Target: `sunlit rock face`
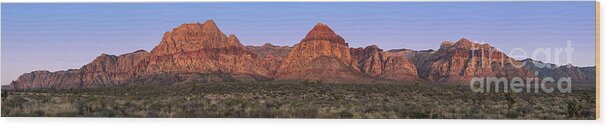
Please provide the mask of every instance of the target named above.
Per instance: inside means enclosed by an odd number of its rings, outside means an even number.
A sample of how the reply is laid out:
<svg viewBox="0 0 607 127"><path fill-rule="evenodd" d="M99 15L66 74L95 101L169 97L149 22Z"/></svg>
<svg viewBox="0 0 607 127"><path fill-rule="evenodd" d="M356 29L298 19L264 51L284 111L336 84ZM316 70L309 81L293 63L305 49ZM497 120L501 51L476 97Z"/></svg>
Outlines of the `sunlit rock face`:
<svg viewBox="0 0 607 127"><path fill-rule="evenodd" d="M261 46L246 46L247 49L255 53L261 61L262 66L271 72L273 76L278 70L281 65L288 55L292 48L293 47L283 46L276 46L269 43L267 43Z"/></svg>
<svg viewBox="0 0 607 127"><path fill-rule="evenodd" d="M234 35L227 36L219 30L212 19L202 24L197 23L191 24L184 24L170 32L166 32L159 45L154 48L151 52L149 63L146 69L146 74L171 73L189 73L212 72L229 73L227 74L256 76L268 78L272 76L269 70L263 67L256 54L248 50L239 42L238 38Z"/></svg>
<svg viewBox="0 0 607 127"><path fill-rule="evenodd" d="M417 66L419 71L428 71L426 72L419 72L421 73L420 77L424 77L431 81L450 82L469 82L472 77L504 77L508 78L519 77L523 78L528 77L534 77L534 73L532 70L524 68L518 68L513 65L522 65L520 62L511 58L502 52L487 44L481 44L475 43L467 39L463 38L454 43L446 41L442 43L440 49L430 55L423 55L417 56L423 58L414 58L417 60L421 60Z"/></svg>
<svg viewBox="0 0 607 127"><path fill-rule="evenodd" d="M319 80L332 82L347 81L355 81L361 74L356 68L354 63L351 58L350 49L344 39L338 35L330 28L326 24L319 23L309 32L301 42L295 45L283 63L278 70L275 76L276 79Z"/></svg>
<svg viewBox="0 0 607 127"><path fill-rule="evenodd" d="M444 41L438 50L424 50L396 49L385 51L374 44L361 48L350 48L345 40L328 26L321 23L315 25L301 41L292 47L286 46L276 46L268 43L260 46L244 46L234 34L227 35L220 31L216 23L212 19L202 23L184 24L165 33L160 43L149 52L141 50L117 56L113 55L102 54L79 69L52 72L46 71L35 71L21 75L9 85L9 89L21 90L26 89L65 89L88 88L106 86L141 85L169 85L182 82L230 82L253 81L292 80L309 80L327 82L354 83L380 83L386 81L415 81L468 83L472 77L504 77L508 78L519 77L551 77L557 79L563 77L569 77L574 82L594 83L596 79L596 67L558 66L529 59L523 60L515 60L504 53L487 44L479 44L463 38L455 42ZM546 68L537 67L534 63L545 64L552 67ZM519 68L514 65L525 65Z"/></svg>
<svg viewBox="0 0 607 127"><path fill-rule="evenodd" d="M358 70L359 70L366 75L371 77L384 79L395 80L410 80L414 81L419 79L415 65L412 62L406 55L402 53L404 51L384 51L375 45L371 45L364 48L351 48L351 53L354 60L357 64Z"/></svg>
<svg viewBox="0 0 607 127"><path fill-rule="evenodd" d="M230 78L253 80L268 79L274 75L264 66L256 54L246 49L239 41L235 35L231 35L227 36L219 30L217 26L213 20L209 20L204 23L183 24L169 32L166 32L160 43L150 52L142 50L118 56L103 54L94 59L93 61L79 69L74 69L66 71L51 72L45 71L36 71L22 75L15 81L11 83L10 88L17 89L49 89L80 88L104 86L128 84L141 84L148 80L147 77L159 77L159 75L169 75L157 79L168 81L162 83L172 83L181 81L187 79L193 74L199 75L209 73L228 74Z"/></svg>

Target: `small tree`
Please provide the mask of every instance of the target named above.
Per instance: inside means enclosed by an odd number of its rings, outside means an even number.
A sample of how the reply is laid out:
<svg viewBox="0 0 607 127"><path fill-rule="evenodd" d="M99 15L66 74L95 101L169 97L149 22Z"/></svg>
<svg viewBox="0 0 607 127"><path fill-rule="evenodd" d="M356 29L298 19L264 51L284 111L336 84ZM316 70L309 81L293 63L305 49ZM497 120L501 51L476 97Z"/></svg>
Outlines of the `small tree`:
<svg viewBox="0 0 607 127"><path fill-rule="evenodd" d="M508 102L508 114L509 114L512 108L516 102L515 93L512 91L508 90L508 92L504 93L505 98Z"/></svg>
<svg viewBox="0 0 607 127"><path fill-rule="evenodd" d="M303 83L305 85L309 85L315 83L313 81L309 80L304 80Z"/></svg>
<svg viewBox="0 0 607 127"><path fill-rule="evenodd" d="M2 90L2 92L1 97L4 98L8 97L8 91L6 90Z"/></svg>
<svg viewBox="0 0 607 127"><path fill-rule="evenodd" d="M581 113L583 109L581 102L580 102L577 100L569 100L567 103L568 116L569 118L573 118L581 116Z"/></svg>
<svg viewBox="0 0 607 127"><path fill-rule="evenodd" d="M478 105L479 106L484 107L483 103L485 94L481 93L474 93L474 97L472 98L473 102L474 105Z"/></svg>

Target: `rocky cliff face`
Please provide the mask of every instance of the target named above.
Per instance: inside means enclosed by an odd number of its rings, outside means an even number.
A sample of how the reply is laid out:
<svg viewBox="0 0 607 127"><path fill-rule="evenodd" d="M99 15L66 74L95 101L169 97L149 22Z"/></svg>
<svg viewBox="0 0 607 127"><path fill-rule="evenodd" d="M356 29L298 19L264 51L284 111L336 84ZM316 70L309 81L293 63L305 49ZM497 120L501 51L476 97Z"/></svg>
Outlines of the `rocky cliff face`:
<svg viewBox="0 0 607 127"><path fill-rule="evenodd" d="M351 48L351 52L353 59L357 64L358 70L367 75L367 76L393 80L419 80L415 66L407 56L401 52L385 52L379 48L375 45L371 45L364 48Z"/></svg>
<svg viewBox="0 0 607 127"><path fill-rule="evenodd" d="M400 49L385 51L374 45L363 48L350 48L343 38L337 34L325 24L319 23L297 44L292 47L267 44L260 46L243 46L235 35L227 35L221 32L213 20L203 23L184 24L169 32L165 33L160 43L149 52L142 50L117 56L113 55L102 54L89 63L80 68L54 72L44 71L36 71L23 74L9 85L9 89L62 89L83 88L118 85L145 85L154 84L169 85L182 82L219 82L281 80L313 80L327 82L339 82L374 83L386 81L403 81L456 82L468 82L473 77L504 77L508 78L517 77L571 77L573 82L582 82L591 83L595 82L596 71L594 67L574 67L549 65L553 68L540 68L529 63L536 63L545 64L538 61L528 60L519 61L511 58L487 44L479 44L466 39L461 39L456 42L445 41L441 45L439 50L418 50ZM519 69L514 65L525 65Z"/></svg>
<svg viewBox="0 0 607 127"><path fill-rule="evenodd" d="M411 61L417 71L417 77L424 80L428 80L429 75L432 63L439 59L437 58L439 57L434 50L424 50L416 51L408 49L396 49L387 51L388 52L396 55L403 56Z"/></svg>
<svg viewBox="0 0 607 127"><path fill-rule="evenodd" d="M379 76L386 79L399 80L411 80L413 81L420 80L417 69L413 63L410 58L407 57L407 55L403 55L398 52L385 52L383 56L383 64L384 69L383 74Z"/></svg>
<svg viewBox="0 0 607 127"><path fill-rule="evenodd" d="M265 80L272 77L272 73L262 65L256 54L248 50L239 42L238 38L234 35L227 36L220 31L213 20L209 20L204 23L184 24L170 32L166 32L159 45L154 48L150 53L142 50L118 56L103 54L94 59L92 62L79 69L74 69L66 71L51 72L45 71L36 71L22 75L15 81L11 83L10 88L14 89L55 88L80 88L130 84L143 84L152 82L167 83L172 83L187 80L198 80L190 75L213 75L217 77L227 77L231 80ZM156 79L160 81L149 81L149 79Z"/></svg>
<svg viewBox="0 0 607 127"><path fill-rule="evenodd" d="M80 79L81 75L79 70L70 70L66 71L59 71L55 72L43 71L35 71L21 75L17 80L11 82L8 87L10 89L63 89L67 89L76 87L80 87L81 81Z"/></svg>
<svg viewBox="0 0 607 127"><path fill-rule="evenodd" d="M383 61L383 51L380 49L375 45L371 45L364 48L364 49L360 48L356 49L351 49L351 54L352 56L359 55L355 60L358 66L358 70L370 76L375 77L381 75L383 71L383 64L382 59Z"/></svg>
<svg viewBox="0 0 607 127"><path fill-rule="evenodd" d="M149 52L142 50L118 56L103 54L95 59L90 63L80 68L81 81L79 84L83 87L106 86L125 83L128 80L139 76L143 76L150 54Z"/></svg>
<svg viewBox="0 0 607 127"><path fill-rule="evenodd" d="M270 71L271 74L274 75L284 60L285 60L292 48L293 47L283 46L276 46L269 43L267 43L261 46L246 46L247 49L253 52L258 55L259 59L261 59L261 63L263 67Z"/></svg>
<svg viewBox="0 0 607 127"><path fill-rule="evenodd" d="M592 83L596 83L596 77L597 79L596 74L597 74L596 70L596 66L593 66L589 67L578 67L582 72L585 76L585 80L582 80L578 82ZM574 80L573 80L574 82L576 81Z"/></svg>
<svg viewBox="0 0 607 127"><path fill-rule="evenodd" d="M278 79L294 79L298 80L303 79L308 80L337 81L356 81L360 73L354 69L349 47L342 37L337 34L325 24L319 23L311 30L301 42L295 45L283 63L279 68L275 76Z"/></svg>
<svg viewBox="0 0 607 127"><path fill-rule="evenodd" d="M520 61L525 63L525 68L538 72L538 77L543 78L550 77L557 81L561 78L564 77L570 77L573 82L592 83L596 81L596 71L595 67L580 67L574 66L570 64L568 65L558 66L554 64L548 63L543 63L543 62L530 59L525 59L525 60Z"/></svg>
<svg viewBox="0 0 607 127"><path fill-rule="evenodd" d="M149 53L143 50L118 56L103 54L99 56L90 63L78 69L72 69L65 71L50 72L48 71L36 71L22 75L15 81L11 83L10 87L16 89L32 89L36 88L49 89L61 89L82 88L89 87L106 86L125 83L127 81L138 76L142 73L147 62L147 57Z"/></svg>
<svg viewBox="0 0 607 127"><path fill-rule="evenodd" d="M523 78L528 77L534 77L533 71L525 68L518 68L513 65L522 65L520 62L509 57L488 44L480 44L474 43L467 39L463 38L454 43L446 41L442 43L440 48L438 51L428 54L420 54L416 60L422 60L417 63L418 70L425 71L421 73L420 77L425 77L427 80L443 82L469 82L472 77L504 77L508 78L519 77Z"/></svg>
<svg viewBox="0 0 607 127"><path fill-rule="evenodd" d="M149 63L146 69L146 74L173 73L185 73L214 72L225 73L237 75L245 75L266 78L270 78L272 73L262 66L257 58L258 56L244 47L234 35L227 36L219 30L212 19L202 24L197 23L191 24L184 24L170 32L166 32L159 45L154 48L151 52Z"/></svg>

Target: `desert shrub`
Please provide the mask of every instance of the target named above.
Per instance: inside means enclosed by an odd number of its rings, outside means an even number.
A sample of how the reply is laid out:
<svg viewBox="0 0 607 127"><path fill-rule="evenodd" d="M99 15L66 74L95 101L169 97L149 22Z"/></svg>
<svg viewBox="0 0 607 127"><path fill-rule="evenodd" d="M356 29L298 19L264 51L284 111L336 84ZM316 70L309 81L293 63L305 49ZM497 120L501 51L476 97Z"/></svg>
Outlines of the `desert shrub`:
<svg viewBox="0 0 607 127"><path fill-rule="evenodd" d="M88 106L88 105L85 101L81 100L77 100L74 104L75 106L78 110L77 114L83 116L84 116L88 114L92 111L92 108Z"/></svg>
<svg viewBox="0 0 607 127"><path fill-rule="evenodd" d="M301 82L303 83L301 84L308 85L315 83L314 82L310 80L305 80Z"/></svg>
<svg viewBox="0 0 607 127"><path fill-rule="evenodd" d="M239 104L242 104L243 102L242 100L233 98L228 98L230 99L225 99L220 102L220 104L224 105L225 106L230 107L235 106Z"/></svg>
<svg viewBox="0 0 607 127"><path fill-rule="evenodd" d="M511 112L511 110L516 102L516 97L514 92L510 91L509 91L505 93L504 94L505 100L506 100L508 105L508 109L507 113L510 114Z"/></svg>
<svg viewBox="0 0 607 127"><path fill-rule="evenodd" d="M275 115L272 113L272 109L263 107L258 107L260 108L257 108L253 110L252 110L247 114L250 114L251 117L256 118L271 118Z"/></svg>
<svg viewBox="0 0 607 127"><path fill-rule="evenodd" d="M429 118L430 116L431 115L425 112L417 111L410 111L412 112L408 112L406 116L410 118L414 118L419 119Z"/></svg>
<svg viewBox="0 0 607 127"><path fill-rule="evenodd" d="M4 99L4 98L8 97L8 91L6 90L2 90L1 98Z"/></svg>
<svg viewBox="0 0 607 127"><path fill-rule="evenodd" d="M305 106L303 107L297 108L293 110L294 114L294 117L301 118L318 118L319 114L319 110L318 107L312 106Z"/></svg>
<svg viewBox="0 0 607 127"><path fill-rule="evenodd" d="M171 85L143 85L106 88L38 91L10 91L10 96L4 98L2 102L2 116L41 116L88 117L203 117L224 118L228 117L263 118L383 118L456 119L593 119L595 114L594 89L582 90L575 90L569 94L553 93L549 94L545 93L518 93L511 95L500 93L473 93L469 88L455 84L429 84L422 82L417 82L393 84L329 84L311 80L307 85L299 81L273 81L257 83L226 82L216 83L190 83Z"/></svg>
<svg viewBox="0 0 607 127"><path fill-rule="evenodd" d="M352 118L354 116L350 111L344 110L342 111L341 111L337 114L339 117L340 118Z"/></svg>
<svg viewBox="0 0 607 127"><path fill-rule="evenodd" d="M522 115L532 113L534 109L532 108L534 107L528 106L522 106L524 107L519 107L515 108L515 112L519 113L520 114L524 114Z"/></svg>
<svg viewBox="0 0 607 127"><path fill-rule="evenodd" d="M567 103L567 115L569 118L573 118L580 117L583 109L582 110L582 106L580 102L576 100L569 100Z"/></svg>
<svg viewBox="0 0 607 127"><path fill-rule="evenodd" d="M40 117L45 116L45 112L41 110L37 110L32 113L34 117Z"/></svg>

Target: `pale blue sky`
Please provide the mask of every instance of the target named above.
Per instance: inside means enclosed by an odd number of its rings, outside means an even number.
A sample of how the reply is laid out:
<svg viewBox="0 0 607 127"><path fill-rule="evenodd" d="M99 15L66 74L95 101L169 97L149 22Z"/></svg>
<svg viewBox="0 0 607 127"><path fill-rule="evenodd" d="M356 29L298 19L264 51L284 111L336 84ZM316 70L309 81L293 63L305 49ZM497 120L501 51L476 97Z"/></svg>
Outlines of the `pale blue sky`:
<svg viewBox="0 0 607 127"><path fill-rule="evenodd" d="M142 49L149 51L158 43L164 33L184 23L202 22L213 18L221 30L227 34L233 33L237 35L241 42L246 45L260 45L268 42L278 45L293 45L303 38L309 29L319 21L327 24L346 39L351 47L360 47L375 44L386 50L399 48L420 49L438 49L442 41L447 40L455 41L463 37L476 41L486 42L507 52L514 48L522 48L530 52L537 48L564 48L569 40L575 50L573 64L581 66L595 66L595 2L456 2L452 3L432 2L336 3L171 3L69 4L2 4L1 29L1 84L7 84L21 74L35 70L47 70L54 71L80 67L103 53L118 55Z"/></svg>

